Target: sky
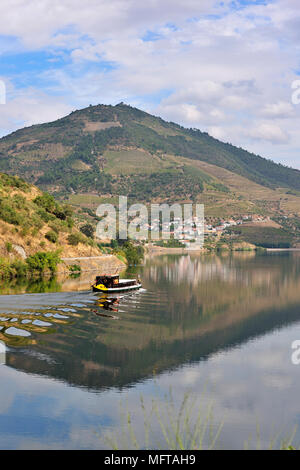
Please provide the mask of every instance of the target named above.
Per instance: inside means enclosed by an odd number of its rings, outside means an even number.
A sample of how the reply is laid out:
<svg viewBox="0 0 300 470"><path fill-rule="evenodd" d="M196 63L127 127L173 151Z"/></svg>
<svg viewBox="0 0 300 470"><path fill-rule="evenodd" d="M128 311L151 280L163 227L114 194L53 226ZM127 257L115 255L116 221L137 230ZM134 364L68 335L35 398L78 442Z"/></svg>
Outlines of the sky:
<svg viewBox="0 0 300 470"><path fill-rule="evenodd" d="M300 97L291 85L300 78L300 15L299 0L225 0L221 1L203 0L91 0L0 0L0 136L25 126L54 120L90 104L117 104L121 101L187 127L195 127L215 137L281 163L300 169L300 105L291 96ZM6 100L3 104L3 86L6 90Z"/></svg>

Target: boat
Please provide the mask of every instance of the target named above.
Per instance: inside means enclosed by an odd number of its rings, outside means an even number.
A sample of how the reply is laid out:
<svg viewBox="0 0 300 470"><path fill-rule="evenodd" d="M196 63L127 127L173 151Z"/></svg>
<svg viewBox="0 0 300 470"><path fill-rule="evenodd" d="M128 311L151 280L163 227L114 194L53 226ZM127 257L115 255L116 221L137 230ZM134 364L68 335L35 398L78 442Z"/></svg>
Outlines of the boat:
<svg viewBox="0 0 300 470"><path fill-rule="evenodd" d="M117 292L124 292L129 291L136 290L142 287L141 281L134 279L120 279L119 275L105 275L103 276L97 276L95 282L92 286L94 292L110 293Z"/></svg>

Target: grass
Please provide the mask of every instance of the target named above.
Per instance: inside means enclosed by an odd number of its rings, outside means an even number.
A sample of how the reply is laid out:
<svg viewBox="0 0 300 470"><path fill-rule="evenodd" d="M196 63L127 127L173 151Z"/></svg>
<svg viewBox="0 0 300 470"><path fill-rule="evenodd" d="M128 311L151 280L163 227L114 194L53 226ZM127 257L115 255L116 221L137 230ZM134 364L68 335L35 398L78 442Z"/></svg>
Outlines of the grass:
<svg viewBox="0 0 300 470"><path fill-rule="evenodd" d="M163 162L156 156L150 154L149 152L136 149L136 150L124 150L112 151L105 151L104 156L107 161L105 167L105 171L111 174L117 175L121 174L126 175L151 173L155 171L159 171L163 168L168 168L174 166L168 162Z"/></svg>
<svg viewBox="0 0 300 470"><path fill-rule="evenodd" d="M127 449L132 449L136 450L145 449L191 450L212 449L216 446L223 426L222 424L215 426L213 420L213 407L211 404L205 411L200 407L196 407L196 399L188 393L185 394L179 408L176 405L171 391L164 398L162 404L153 398L150 409L148 409L142 396L140 398L140 405L143 416L144 426L144 433L137 433L134 428L133 415L121 405L121 432L107 434L104 438L106 445L114 450ZM160 438L158 442L157 438L158 434Z"/></svg>
<svg viewBox="0 0 300 470"><path fill-rule="evenodd" d="M69 196L68 201L70 204L77 205L84 205L95 206L99 205L102 201L102 198L99 196L94 194L90 194L86 193L87 194L74 194Z"/></svg>
<svg viewBox="0 0 300 470"><path fill-rule="evenodd" d="M165 136L176 136L182 134L177 130L175 130L170 127L172 126L167 126L167 127L160 124L157 120L147 116L141 122L141 124L145 125L159 134Z"/></svg>
<svg viewBox="0 0 300 470"><path fill-rule="evenodd" d="M74 161L72 165L72 169L80 171L88 171L92 168L89 165L78 159Z"/></svg>
<svg viewBox="0 0 300 470"><path fill-rule="evenodd" d="M195 397L186 392L181 402L177 407L171 389L162 401L153 398L150 407L146 405L143 396L140 397L140 408L143 418L143 432L137 432L134 415L122 403L120 409L120 425L117 432L107 432L102 439L106 447L115 450L216 450L224 427L224 421L218 424L214 422L213 403L206 406L201 406ZM297 448L294 443L297 427L288 435L283 437L280 431L269 439L269 443L265 450L296 450ZM251 435L243 446L244 450L254 449L263 450L260 426L257 425L254 439Z"/></svg>
<svg viewBox="0 0 300 470"><path fill-rule="evenodd" d="M68 196L67 203L84 208L85 209L89 208L93 211L93 215L96 216L96 211L97 207L101 204L110 204L118 206L119 202L119 196L111 197L102 197L95 194L88 193L84 194L83 192L79 194L75 194Z"/></svg>

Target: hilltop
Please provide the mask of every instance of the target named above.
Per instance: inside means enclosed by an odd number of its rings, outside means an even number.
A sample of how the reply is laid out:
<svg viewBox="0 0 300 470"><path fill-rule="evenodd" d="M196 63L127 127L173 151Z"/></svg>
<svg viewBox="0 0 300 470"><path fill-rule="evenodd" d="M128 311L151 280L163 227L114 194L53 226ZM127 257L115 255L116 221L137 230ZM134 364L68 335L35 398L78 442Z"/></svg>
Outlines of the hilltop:
<svg viewBox="0 0 300 470"><path fill-rule="evenodd" d="M115 106L99 105L75 111L63 118L53 122L24 128L0 139L0 170L10 174L15 174L53 194L61 200L81 207L88 211L94 210L100 202L107 201L113 202L115 197L121 194L129 196L132 201L147 202L184 202L188 201L204 203L207 216L215 217L240 216L246 214L277 215L298 217L300 213L300 171L280 165L227 143L222 142L197 129L189 129L121 103Z"/></svg>

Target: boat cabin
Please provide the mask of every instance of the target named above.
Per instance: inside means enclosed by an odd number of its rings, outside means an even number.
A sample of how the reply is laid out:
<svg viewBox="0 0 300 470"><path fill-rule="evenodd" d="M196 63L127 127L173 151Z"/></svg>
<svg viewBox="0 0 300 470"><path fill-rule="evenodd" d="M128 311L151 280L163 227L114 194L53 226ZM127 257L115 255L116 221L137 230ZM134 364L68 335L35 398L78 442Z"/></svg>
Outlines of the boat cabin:
<svg viewBox="0 0 300 470"><path fill-rule="evenodd" d="M96 279L96 284L101 284L108 288L113 288L119 285L119 275L114 275L112 276L97 276Z"/></svg>

